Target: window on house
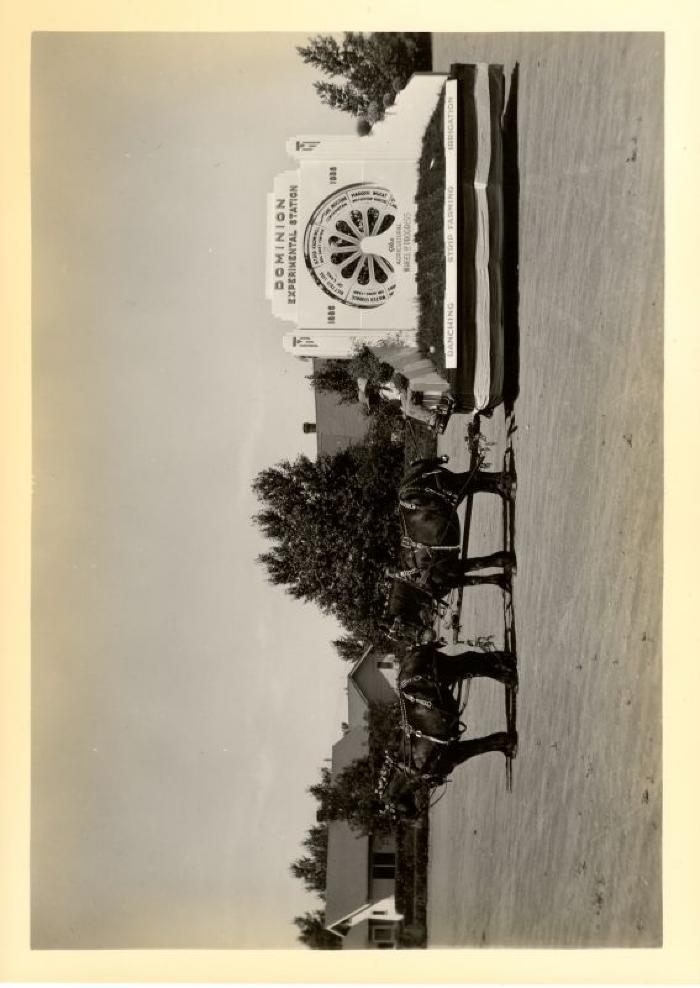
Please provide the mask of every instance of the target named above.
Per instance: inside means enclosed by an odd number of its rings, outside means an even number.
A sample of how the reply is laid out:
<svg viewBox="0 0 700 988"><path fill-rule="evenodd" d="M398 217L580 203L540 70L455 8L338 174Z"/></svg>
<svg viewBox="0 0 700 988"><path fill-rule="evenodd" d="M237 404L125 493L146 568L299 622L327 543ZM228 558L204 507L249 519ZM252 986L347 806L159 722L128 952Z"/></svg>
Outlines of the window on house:
<svg viewBox="0 0 700 988"><path fill-rule="evenodd" d="M395 858L395 852L374 852L373 857L373 864L394 864Z"/></svg>
<svg viewBox="0 0 700 988"><path fill-rule="evenodd" d="M375 926L372 930L372 938L373 942L390 943L394 941L394 930L392 926Z"/></svg>
<svg viewBox="0 0 700 988"><path fill-rule="evenodd" d="M373 859L372 877L376 879L393 879L395 876L395 856L394 852L374 852Z"/></svg>
<svg viewBox="0 0 700 988"><path fill-rule="evenodd" d="M380 866L374 865L372 873L372 877L375 879L393 879L395 876L395 870L393 865L389 866Z"/></svg>
<svg viewBox="0 0 700 988"><path fill-rule="evenodd" d="M390 670L394 668L393 662L389 661L378 661L378 669L385 669Z"/></svg>

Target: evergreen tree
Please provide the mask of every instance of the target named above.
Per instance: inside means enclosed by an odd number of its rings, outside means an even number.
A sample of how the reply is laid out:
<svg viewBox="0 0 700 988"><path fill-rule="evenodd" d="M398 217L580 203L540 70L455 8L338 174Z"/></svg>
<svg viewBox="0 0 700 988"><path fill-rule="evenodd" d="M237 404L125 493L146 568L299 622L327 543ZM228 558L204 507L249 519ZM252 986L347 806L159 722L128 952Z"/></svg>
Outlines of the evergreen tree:
<svg viewBox="0 0 700 988"><path fill-rule="evenodd" d="M358 90L354 84L349 82L342 86L332 82L316 81L313 86L323 103L337 109L357 115L366 111L369 102L368 97Z"/></svg>
<svg viewBox="0 0 700 988"><path fill-rule="evenodd" d="M336 39L330 35L318 35L308 39L308 46L297 46L297 51L305 63L312 66L328 76L340 76L345 73L347 66L345 47L341 48Z"/></svg>
<svg viewBox="0 0 700 988"><path fill-rule="evenodd" d="M315 84L318 94L326 104L354 114L365 114L371 102L375 104L374 117L381 120L385 107L392 101L393 95L405 86L413 72L430 68L428 36L412 33L390 32L378 33L346 32L341 43L329 35L320 35L310 38L307 45L297 48L305 63L313 66L326 76L346 79L345 87L334 83Z"/></svg>
<svg viewBox="0 0 700 988"><path fill-rule="evenodd" d="M313 913L306 912L302 917L295 917L293 921L299 930L298 940L311 949L342 949L342 941L340 937L325 929L325 912L318 910Z"/></svg>
<svg viewBox="0 0 700 988"><path fill-rule="evenodd" d="M367 382L368 394L376 393L380 385L390 380L394 373L393 367L386 362L380 360L367 346L359 345L350 359L329 359L307 377L313 389L320 392L335 392L342 403L353 403L358 401L358 378L364 378Z"/></svg>
<svg viewBox="0 0 700 988"><path fill-rule="evenodd" d="M311 826L303 842L303 846L309 853L294 861L290 867L291 872L294 876L303 881L307 890L315 892L325 899L327 857L328 847L328 829L326 823Z"/></svg>
<svg viewBox="0 0 700 988"><path fill-rule="evenodd" d="M321 367L306 377L315 391L322 392L334 392L342 403L355 403L359 400L357 379L350 371L349 360L329 360Z"/></svg>
<svg viewBox="0 0 700 988"><path fill-rule="evenodd" d="M332 642L340 656L344 661L353 662L357 661L363 654L367 646L366 642L362 639L358 638L351 634L338 638Z"/></svg>
<svg viewBox="0 0 700 988"><path fill-rule="evenodd" d="M270 582L283 586L295 598L314 602L326 613L334 615L351 633L370 640L376 633L385 603L384 569L395 561L400 536L397 503L397 490L403 467L403 449L385 444L357 444L330 456L321 456L315 462L302 455L293 462L286 461L261 471L253 482L253 489L262 503L261 511L253 518L273 545L271 549L257 557L267 570Z"/></svg>

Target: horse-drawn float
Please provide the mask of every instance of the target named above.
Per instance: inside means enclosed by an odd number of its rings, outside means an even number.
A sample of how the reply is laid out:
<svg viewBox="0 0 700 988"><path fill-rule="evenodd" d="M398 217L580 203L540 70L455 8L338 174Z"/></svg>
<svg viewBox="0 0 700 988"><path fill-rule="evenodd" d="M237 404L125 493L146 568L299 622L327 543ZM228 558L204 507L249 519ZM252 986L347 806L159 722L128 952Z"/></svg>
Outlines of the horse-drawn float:
<svg viewBox="0 0 700 988"><path fill-rule="evenodd" d="M376 789L386 811L395 816L419 816L434 788L444 783L453 769L467 759L489 751L502 751L506 758L508 780L517 742L514 699L517 683L516 657L511 651L465 651L447 657L439 648L446 643L437 637L434 629L446 610L446 594L454 587L491 583L508 592L515 567L515 554L509 550L467 559L461 557L462 542L457 509L463 498L482 491L509 501L514 488L514 475L508 471L498 473L481 470L479 464L462 473L446 469L447 456L416 460L403 479L398 497L402 528L399 558L402 569L389 574L391 579L385 616L385 630L392 643L399 666L397 682L401 721L400 736L394 750L389 752ZM482 738L462 739L460 692L462 682L478 676L490 677L506 686L506 730Z"/></svg>

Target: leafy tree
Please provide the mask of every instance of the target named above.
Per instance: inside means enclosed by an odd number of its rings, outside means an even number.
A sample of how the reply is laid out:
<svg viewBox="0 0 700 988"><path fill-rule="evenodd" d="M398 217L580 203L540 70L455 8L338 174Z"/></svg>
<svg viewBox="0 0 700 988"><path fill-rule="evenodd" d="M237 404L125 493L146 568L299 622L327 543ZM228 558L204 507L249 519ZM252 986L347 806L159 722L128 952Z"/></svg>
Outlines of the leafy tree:
<svg viewBox="0 0 700 988"><path fill-rule="evenodd" d="M315 391L322 392L332 392L337 395L341 403L349 404L358 402L358 385L357 380L350 372L348 360L329 360L307 377Z"/></svg>
<svg viewBox="0 0 700 988"><path fill-rule="evenodd" d="M358 402L358 378L364 378L367 382L368 393L376 392L379 386L392 378L394 370L390 364L381 360L367 346L357 345L352 357L348 359L329 359L311 374L307 376L312 388L320 392L335 392L342 403Z"/></svg>
<svg viewBox="0 0 700 988"><path fill-rule="evenodd" d="M327 824L323 823L311 827L308 832L303 842L303 846L309 853L294 861L290 867L291 873L297 878L303 881L307 890L318 893L321 897L325 899L327 854L328 848L328 831Z"/></svg>
<svg viewBox="0 0 700 988"><path fill-rule="evenodd" d="M341 949L342 941L340 937L332 933L325 928L325 912L318 910L312 913L308 912L299 917L295 917L293 921L299 930L298 940L311 949Z"/></svg>
<svg viewBox="0 0 700 988"><path fill-rule="evenodd" d="M311 462L305 455L259 472L252 486L263 506L254 519L273 546L258 557L273 584L284 586L294 598L315 602L324 613L334 615L352 634L372 640L385 605L384 570L395 561L400 534L396 492L403 467L403 449L399 446L361 443Z"/></svg>
<svg viewBox="0 0 700 988"><path fill-rule="evenodd" d="M382 361L367 346L357 345L353 355L348 361L348 371L354 378L365 377L370 385L376 385L386 382L391 379L394 369L388 362Z"/></svg>
<svg viewBox="0 0 700 988"><path fill-rule="evenodd" d="M380 813L381 807L375 791L379 772L382 766L386 749L396 747L398 735L399 719L398 703L387 704L373 703L370 707L368 717L369 741L369 754L353 762L333 778L327 767L322 767L320 781L308 789L318 803L317 818L320 823L326 823L332 820L344 820L361 833L385 833L391 830L391 821Z"/></svg>
<svg viewBox="0 0 700 988"><path fill-rule="evenodd" d="M375 771L380 770L386 750L395 750L400 737L400 713L398 701L390 703L383 703L371 702L369 712L369 747L370 755Z"/></svg>
<svg viewBox="0 0 700 988"><path fill-rule="evenodd" d="M341 771L334 780L326 768L322 769L321 781L310 787L309 791L319 803L317 814L318 821L344 820L352 827L362 833L377 833L389 830L389 824L380 814L380 806L375 792L376 778L369 756L357 760Z"/></svg>

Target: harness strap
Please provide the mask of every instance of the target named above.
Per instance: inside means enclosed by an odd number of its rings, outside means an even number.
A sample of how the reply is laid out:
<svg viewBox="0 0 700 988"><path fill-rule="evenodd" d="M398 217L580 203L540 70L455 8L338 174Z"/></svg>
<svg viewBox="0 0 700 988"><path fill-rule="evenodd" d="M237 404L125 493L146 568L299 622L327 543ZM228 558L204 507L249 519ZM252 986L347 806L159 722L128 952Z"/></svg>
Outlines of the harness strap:
<svg viewBox="0 0 700 988"><path fill-rule="evenodd" d="M422 574L420 567L415 567L410 569L397 571L396 577L400 579L415 582L414 578L419 578Z"/></svg>
<svg viewBox="0 0 700 988"><path fill-rule="evenodd" d="M431 545L416 541L406 533L401 537L401 545L403 548L416 549L424 549L432 552L451 551L459 550L462 548L460 544L444 545Z"/></svg>
<svg viewBox="0 0 700 988"><path fill-rule="evenodd" d="M434 704L430 701L420 697L418 697L404 691L403 690L403 695L406 700L415 704L420 705L430 710L434 709Z"/></svg>
<svg viewBox="0 0 700 988"><path fill-rule="evenodd" d="M429 710L434 710L447 718L451 718L449 711L429 700L405 691L405 686L413 682L417 682L421 680L429 683L431 682L423 677L417 676L403 684L399 684L399 694L402 701L408 701L414 704L419 705ZM457 722L457 731L452 738L457 741L466 728L459 719ZM421 736L431 740L431 736L424 734L419 736Z"/></svg>
<svg viewBox="0 0 700 988"><path fill-rule="evenodd" d="M399 680L398 685L398 689L403 692L404 688L413 684L424 682L437 687L438 684L432 679L427 677L422 674L417 674L404 680Z"/></svg>
<svg viewBox="0 0 700 988"><path fill-rule="evenodd" d="M459 735L455 735L449 738L440 738L423 732L418 729L414 728L407 723L403 729L408 737L414 737L427 740L435 744L448 746L450 745L459 739Z"/></svg>
<svg viewBox="0 0 700 988"><path fill-rule="evenodd" d="M411 495L412 489L400 491L399 502L400 507L410 511L423 510L436 510L428 505L422 504L415 504L409 501L403 499ZM415 491L422 496L428 494L444 501L453 509L456 503L455 495L437 490L429 488Z"/></svg>

